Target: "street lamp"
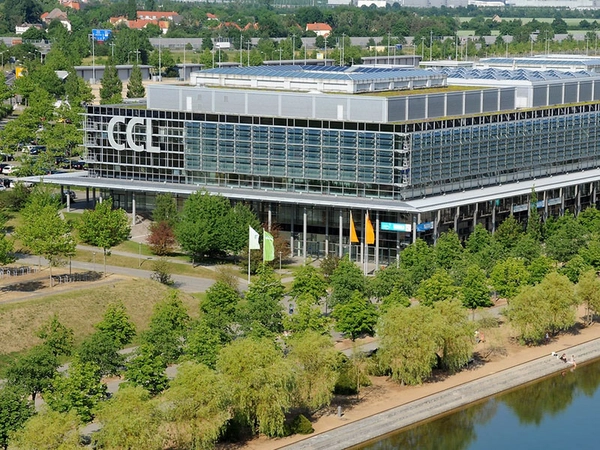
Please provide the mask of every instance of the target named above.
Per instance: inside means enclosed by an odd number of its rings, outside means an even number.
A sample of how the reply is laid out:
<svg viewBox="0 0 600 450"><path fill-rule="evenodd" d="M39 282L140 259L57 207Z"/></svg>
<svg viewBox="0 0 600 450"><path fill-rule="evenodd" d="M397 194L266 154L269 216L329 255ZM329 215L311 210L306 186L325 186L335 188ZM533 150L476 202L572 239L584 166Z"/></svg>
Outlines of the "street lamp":
<svg viewBox="0 0 600 450"><path fill-rule="evenodd" d="M162 40L160 35L159 37L159 66L158 81L162 81Z"/></svg>

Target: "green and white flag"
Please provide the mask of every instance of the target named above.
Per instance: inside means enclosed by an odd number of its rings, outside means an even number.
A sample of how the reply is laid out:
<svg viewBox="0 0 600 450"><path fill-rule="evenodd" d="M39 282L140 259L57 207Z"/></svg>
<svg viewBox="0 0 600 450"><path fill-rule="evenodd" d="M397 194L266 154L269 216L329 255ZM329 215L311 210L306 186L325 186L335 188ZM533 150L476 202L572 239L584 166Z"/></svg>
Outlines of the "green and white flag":
<svg viewBox="0 0 600 450"><path fill-rule="evenodd" d="M259 233L254 230L250 225L249 228L249 250L260 250L259 237Z"/></svg>
<svg viewBox="0 0 600 450"><path fill-rule="evenodd" d="M263 262L271 261L275 259L274 240L273 236L269 233L263 229Z"/></svg>

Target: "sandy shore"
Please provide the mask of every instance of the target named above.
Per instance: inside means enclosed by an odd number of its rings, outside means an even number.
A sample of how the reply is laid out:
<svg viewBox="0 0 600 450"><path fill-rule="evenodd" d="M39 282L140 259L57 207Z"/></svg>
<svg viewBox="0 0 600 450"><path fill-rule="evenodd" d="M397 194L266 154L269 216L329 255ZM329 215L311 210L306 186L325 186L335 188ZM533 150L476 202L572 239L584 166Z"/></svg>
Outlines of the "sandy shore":
<svg viewBox="0 0 600 450"><path fill-rule="evenodd" d="M269 450L285 447L303 441L298 447L313 448L309 443L315 435L325 433L343 426L439 393L488 376L510 369L516 371L518 366L541 360L546 364L555 364L555 359L549 356L552 351L570 353L569 349L584 343L600 339L600 324L594 324L589 327L581 329L576 333L562 335L545 345L537 347L526 347L507 341L505 356L494 356L483 364L448 377L418 386L401 386L383 377L372 377L373 385L361 391L361 399L357 404L344 407L342 418L337 417L336 406L332 407L314 423L315 434L308 436L293 436L277 439L258 438L246 443L242 448L257 450ZM476 352L485 353L487 343L477 345ZM559 371L561 366L550 366L549 370ZM548 374L540 371L538 377L542 377ZM517 386L527 381L516 382ZM317 438L324 439L323 435Z"/></svg>

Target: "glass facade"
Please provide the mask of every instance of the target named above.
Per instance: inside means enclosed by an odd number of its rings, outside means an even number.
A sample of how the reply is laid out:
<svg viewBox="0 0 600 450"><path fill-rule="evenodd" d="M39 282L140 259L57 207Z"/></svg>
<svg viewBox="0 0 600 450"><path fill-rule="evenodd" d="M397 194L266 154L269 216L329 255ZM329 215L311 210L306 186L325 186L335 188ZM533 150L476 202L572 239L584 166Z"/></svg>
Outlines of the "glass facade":
<svg viewBox="0 0 600 450"><path fill-rule="evenodd" d="M194 185L221 186L403 200L500 184L598 167L600 162L600 104L569 106L402 124L375 124L230 115L217 115L182 112L96 106L89 107L85 128L87 157L92 173L102 177L180 183ZM158 151L138 151L151 146Z"/></svg>

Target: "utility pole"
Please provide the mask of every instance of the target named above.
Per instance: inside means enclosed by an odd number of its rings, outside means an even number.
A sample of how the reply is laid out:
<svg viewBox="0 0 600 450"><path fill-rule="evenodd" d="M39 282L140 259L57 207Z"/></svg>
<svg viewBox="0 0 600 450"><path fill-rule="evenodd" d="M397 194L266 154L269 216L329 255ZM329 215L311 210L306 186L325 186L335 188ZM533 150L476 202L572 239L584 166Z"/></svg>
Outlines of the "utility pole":
<svg viewBox="0 0 600 450"><path fill-rule="evenodd" d="M433 45L433 30L431 30L430 33L430 61L432 61Z"/></svg>

